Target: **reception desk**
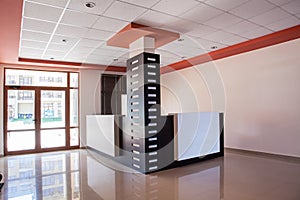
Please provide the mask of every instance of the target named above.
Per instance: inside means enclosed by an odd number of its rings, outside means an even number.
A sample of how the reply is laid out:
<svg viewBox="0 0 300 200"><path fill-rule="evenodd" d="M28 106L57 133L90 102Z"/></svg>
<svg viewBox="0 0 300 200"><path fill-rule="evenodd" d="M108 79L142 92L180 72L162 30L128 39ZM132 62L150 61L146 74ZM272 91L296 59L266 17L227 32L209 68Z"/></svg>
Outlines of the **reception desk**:
<svg viewBox="0 0 300 200"><path fill-rule="evenodd" d="M164 168L180 166L184 163L190 163L191 160L196 160L223 156L224 151L223 128L223 113L211 112L197 112L193 113L181 113L163 116L166 119L164 127L157 134L161 138L168 141L158 143L158 154L157 161L161 160L161 165L157 165L159 170ZM105 115L90 115L86 117L87 123L87 144L88 148L93 149L104 154L121 163L130 167L134 164L131 162L132 155L131 149L133 144L130 143L129 135L123 132L123 128L127 125L125 116Z"/></svg>
<svg viewBox="0 0 300 200"><path fill-rule="evenodd" d="M96 150L106 154L113 157L117 156L119 152L117 147L119 146L119 129L118 124L117 126L120 117L119 116L111 115L88 115L86 118L87 130L86 128L87 138L87 145L88 147Z"/></svg>
<svg viewBox="0 0 300 200"><path fill-rule="evenodd" d="M196 112L194 113L180 113L174 115L174 159L179 161L197 157L201 157L215 153L219 153L221 149L220 133L220 114L216 112Z"/></svg>

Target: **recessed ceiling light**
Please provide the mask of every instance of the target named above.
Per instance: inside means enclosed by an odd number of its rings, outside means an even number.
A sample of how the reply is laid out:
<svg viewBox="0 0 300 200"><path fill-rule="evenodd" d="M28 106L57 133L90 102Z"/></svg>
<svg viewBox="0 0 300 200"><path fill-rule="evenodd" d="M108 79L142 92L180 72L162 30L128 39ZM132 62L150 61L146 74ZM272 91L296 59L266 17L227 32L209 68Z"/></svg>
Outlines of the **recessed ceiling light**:
<svg viewBox="0 0 300 200"><path fill-rule="evenodd" d="M211 49L217 49L219 47L215 46L211 46Z"/></svg>
<svg viewBox="0 0 300 200"><path fill-rule="evenodd" d="M182 55L181 59L185 59L187 57L183 56Z"/></svg>
<svg viewBox="0 0 300 200"><path fill-rule="evenodd" d="M60 40L65 43L68 41L65 39Z"/></svg>
<svg viewBox="0 0 300 200"><path fill-rule="evenodd" d="M183 38L179 38L177 41L181 42L185 40Z"/></svg>
<svg viewBox="0 0 300 200"><path fill-rule="evenodd" d="M93 2L86 2L85 5L87 8L92 8L96 6L97 5Z"/></svg>
<svg viewBox="0 0 300 200"><path fill-rule="evenodd" d="M113 60L114 62L118 61L118 58L114 58Z"/></svg>
<svg viewBox="0 0 300 200"><path fill-rule="evenodd" d="M53 60L56 58L52 57L49 59Z"/></svg>

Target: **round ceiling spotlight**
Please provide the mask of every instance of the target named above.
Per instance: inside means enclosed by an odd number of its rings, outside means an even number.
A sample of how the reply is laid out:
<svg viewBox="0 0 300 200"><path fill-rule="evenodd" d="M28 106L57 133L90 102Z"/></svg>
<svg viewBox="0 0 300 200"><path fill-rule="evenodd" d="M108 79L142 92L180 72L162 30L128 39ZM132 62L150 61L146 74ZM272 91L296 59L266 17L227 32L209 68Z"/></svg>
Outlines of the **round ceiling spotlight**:
<svg viewBox="0 0 300 200"><path fill-rule="evenodd" d="M113 60L114 62L118 61L118 58L114 58Z"/></svg>
<svg viewBox="0 0 300 200"><path fill-rule="evenodd" d="M93 8L97 5L93 2L86 2L85 5L87 8Z"/></svg>
<svg viewBox="0 0 300 200"><path fill-rule="evenodd" d="M60 40L65 43L68 41L65 39Z"/></svg>
<svg viewBox="0 0 300 200"><path fill-rule="evenodd" d="M181 42L184 41L184 38L179 38L177 41Z"/></svg>
<svg viewBox="0 0 300 200"><path fill-rule="evenodd" d="M50 57L51 61L52 60L56 59L54 57Z"/></svg>
<svg viewBox="0 0 300 200"><path fill-rule="evenodd" d="M217 49L219 47L215 46L211 46L211 49Z"/></svg>
<svg viewBox="0 0 300 200"><path fill-rule="evenodd" d="M181 59L186 59L186 56L182 56Z"/></svg>

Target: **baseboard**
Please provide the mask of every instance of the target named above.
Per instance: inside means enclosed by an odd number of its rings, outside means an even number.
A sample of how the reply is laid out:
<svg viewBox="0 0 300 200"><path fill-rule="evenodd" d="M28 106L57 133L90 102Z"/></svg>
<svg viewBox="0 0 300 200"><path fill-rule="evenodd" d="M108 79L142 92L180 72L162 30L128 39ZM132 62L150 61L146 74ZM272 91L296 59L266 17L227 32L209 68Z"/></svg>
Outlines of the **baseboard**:
<svg viewBox="0 0 300 200"><path fill-rule="evenodd" d="M248 150L241 149L231 148L226 147L225 150L226 153L239 153L245 155L245 154L254 156L258 156L264 158L274 159L283 161L296 163L300 163L300 157L292 156L277 154L268 153L264 152Z"/></svg>

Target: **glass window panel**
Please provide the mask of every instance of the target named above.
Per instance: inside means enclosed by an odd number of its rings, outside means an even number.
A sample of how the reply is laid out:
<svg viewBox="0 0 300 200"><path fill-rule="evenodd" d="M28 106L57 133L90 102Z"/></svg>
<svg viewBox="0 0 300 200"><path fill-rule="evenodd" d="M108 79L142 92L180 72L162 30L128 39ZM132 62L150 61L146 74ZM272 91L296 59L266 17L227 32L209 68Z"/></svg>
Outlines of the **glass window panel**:
<svg viewBox="0 0 300 200"><path fill-rule="evenodd" d="M78 89L71 89L70 92L70 126L78 126Z"/></svg>
<svg viewBox="0 0 300 200"><path fill-rule="evenodd" d="M8 151L13 151L26 150L30 150L35 148L35 131L25 131L11 132L11 131L7 133L7 145Z"/></svg>
<svg viewBox="0 0 300 200"><path fill-rule="evenodd" d="M31 86L38 86L59 87L67 87L67 73L65 72L54 72L40 71L28 70L24 70L6 69L5 73L6 71L5 85L10 85Z"/></svg>
<svg viewBox="0 0 300 200"><path fill-rule="evenodd" d="M70 87L78 87L78 73L70 73Z"/></svg>
<svg viewBox="0 0 300 200"><path fill-rule="evenodd" d="M41 93L41 128L46 128L65 127L65 91L44 90L42 90Z"/></svg>
<svg viewBox="0 0 300 200"><path fill-rule="evenodd" d="M35 109L34 110L35 102L35 91L31 90L8 90L7 109L7 126L8 130L23 130L34 129L35 127L34 117Z"/></svg>
<svg viewBox="0 0 300 200"><path fill-rule="evenodd" d="M55 129L53 130L41 130L41 147L44 148L58 147L65 146L66 142L65 137L65 129Z"/></svg>
<svg viewBox="0 0 300 200"><path fill-rule="evenodd" d="M78 136L79 138L78 132L78 128L71 128L70 131L70 144L71 146L75 146L79 145L79 141Z"/></svg>

